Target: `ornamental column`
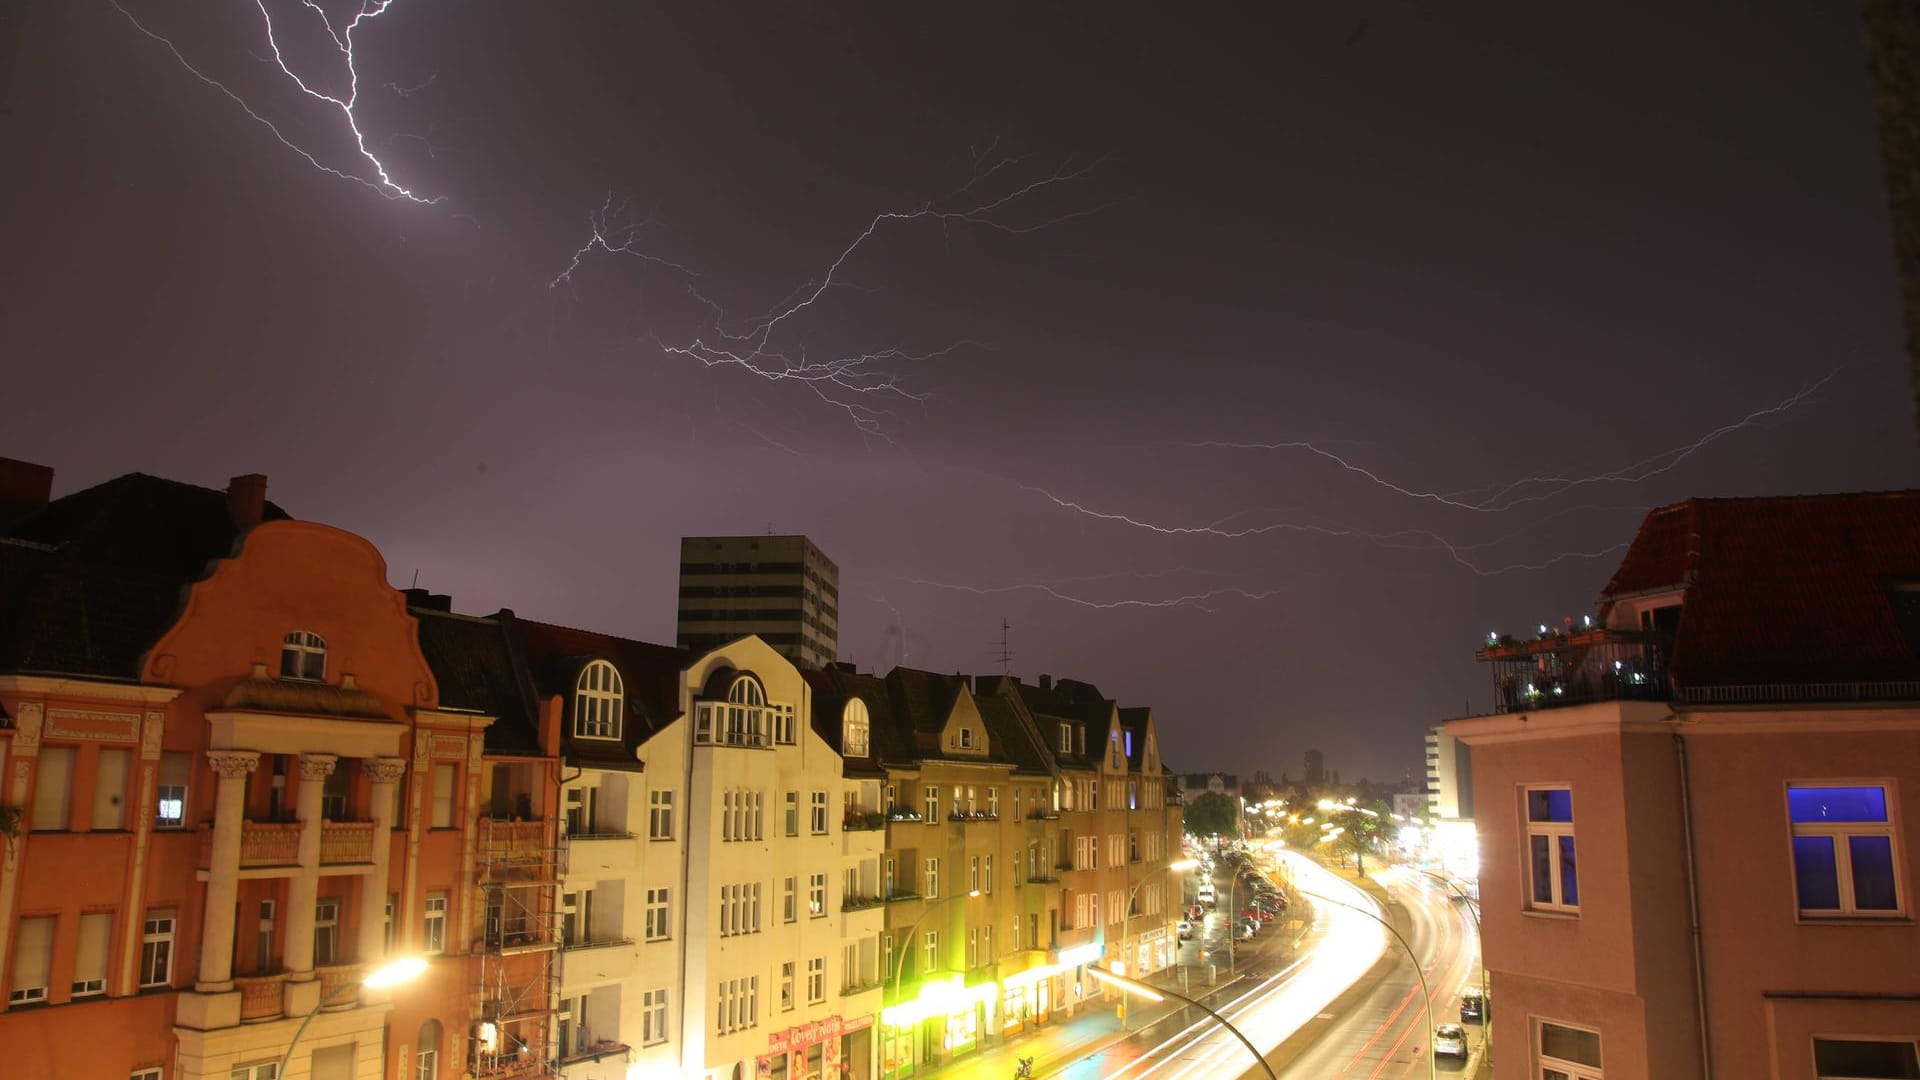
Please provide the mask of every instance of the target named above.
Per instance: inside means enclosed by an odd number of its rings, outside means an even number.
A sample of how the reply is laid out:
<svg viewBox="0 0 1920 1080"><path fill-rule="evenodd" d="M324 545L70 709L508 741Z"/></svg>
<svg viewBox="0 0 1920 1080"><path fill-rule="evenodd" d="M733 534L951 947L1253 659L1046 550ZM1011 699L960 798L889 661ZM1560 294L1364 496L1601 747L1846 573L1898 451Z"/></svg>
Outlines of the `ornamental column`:
<svg viewBox="0 0 1920 1080"><path fill-rule="evenodd" d="M360 766L370 782L370 804L372 823L371 854L372 869L362 880L357 961L367 963L382 958L385 951L386 900L389 894L389 868L392 846L394 787L404 776L407 764L405 758L363 758ZM397 922L401 915L397 910L394 915Z"/></svg>
<svg viewBox="0 0 1920 1080"><path fill-rule="evenodd" d="M283 958L291 982L305 982L313 979L314 924L316 911L322 830L321 809L325 780L335 769L337 757L331 754L302 753L299 759L300 780L296 801L300 829L298 845L297 869L289 884L287 926Z"/></svg>
<svg viewBox="0 0 1920 1080"><path fill-rule="evenodd" d="M232 969L238 874L245 818L245 791L248 776L256 770L261 754L252 750L209 750L206 755L218 779L209 864L209 875L201 939L201 955L195 989L203 993L221 993L233 990Z"/></svg>

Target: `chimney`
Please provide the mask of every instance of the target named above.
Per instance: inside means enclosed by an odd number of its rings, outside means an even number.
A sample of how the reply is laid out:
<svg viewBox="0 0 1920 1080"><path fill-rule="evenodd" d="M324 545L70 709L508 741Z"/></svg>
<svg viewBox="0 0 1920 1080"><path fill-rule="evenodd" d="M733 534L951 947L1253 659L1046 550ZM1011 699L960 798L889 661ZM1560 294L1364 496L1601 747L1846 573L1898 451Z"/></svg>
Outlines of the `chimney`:
<svg viewBox="0 0 1920 1080"><path fill-rule="evenodd" d="M235 525L243 532L260 524L263 516L268 478L260 474L246 474L231 478L227 490L228 509Z"/></svg>
<svg viewBox="0 0 1920 1080"><path fill-rule="evenodd" d="M402 591L407 599L408 606L412 608L445 612L451 613L451 594L438 594L422 587L411 587Z"/></svg>
<svg viewBox="0 0 1920 1080"><path fill-rule="evenodd" d="M1040 674L1038 677L1038 684L1041 690L1046 691L1051 691L1053 687L1053 680L1051 674Z"/></svg>
<svg viewBox="0 0 1920 1080"><path fill-rule="evenodd" d="M49 503L54 470L50 467L4 457L0 457L0 525L12 524Z"/></svg>

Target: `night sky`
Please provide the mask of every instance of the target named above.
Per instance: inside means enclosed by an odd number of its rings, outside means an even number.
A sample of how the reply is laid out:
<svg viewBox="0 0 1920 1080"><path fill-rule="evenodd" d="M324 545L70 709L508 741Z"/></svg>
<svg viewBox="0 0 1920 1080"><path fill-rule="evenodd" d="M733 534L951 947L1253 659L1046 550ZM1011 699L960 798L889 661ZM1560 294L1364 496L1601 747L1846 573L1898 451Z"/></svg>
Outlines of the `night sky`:
<svg viewBox="0 0 1920 1080"><path fill-rule="evenodd" d="M1587 611L1646 508L1687 497L1908 487L1917 473L1885 202L1860 26L1852 4L1275 4L1207 16L1176 5L660 4L403 0L356 31L357 124L394 179L430 206L321 172L132 24L129 13L324 165L371 177L342 115L282 75L249 0L74 0L13 6L0 23L0 143L8 152L0 338L7 388L0 453L56 467L56 494L135 470L208 485L258 470L288 512L367 535L388 557L393 581L453 594L456 610L520 615L670 642L681 534L806 532L841 566L841 656L865 668L995 671L1004 618L1018 675L1074 676L1157 713L1173 768L1293 771L1312 745L1348 778L1417 772L1425 726L1491 704L1477 642ZM745 332L818 292L764 337L759 369L876 354L845 387L774 378L670 350ZM318 17L292 0L268 0L286 64L323 92L345 94L345 62ZM603 208L636 255L593 250L557 285ZM1263 451L1192 443L1313 443Z"/></svg>

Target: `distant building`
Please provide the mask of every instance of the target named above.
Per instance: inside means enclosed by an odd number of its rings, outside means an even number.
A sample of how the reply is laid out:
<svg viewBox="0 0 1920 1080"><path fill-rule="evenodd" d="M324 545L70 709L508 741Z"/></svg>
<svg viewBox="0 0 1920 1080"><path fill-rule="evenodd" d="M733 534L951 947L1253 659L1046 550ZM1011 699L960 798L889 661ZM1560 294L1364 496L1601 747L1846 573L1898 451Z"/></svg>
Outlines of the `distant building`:
<svg viewBox="0 0 1920 1080"><path fill-rule="evenodd" d="M1496 1078L1627 1077L1920 1077L1920 882L1915 875L1920 780L1920 492L1787 498L1691 500L1651 512L1601 597L1593 622L1525 641L1498 638L1478 653L1493 669L1499 714L1448 722L1445 734L1470 744L1485 862L1480 877L1484 949L1501 1048Z"/></svg>
<svg viewBox="0 0 1920 1080"><path fill-rule="evenodd" d="M1303 781L1308 788L1324 787L1328 779L1324 755L1319 749L1310 749L1305 752L1305 773Z"/></svg>
<svg viewBox="0 0 1920 1080"><path fill-rule="evenodd" d="M838 568L807 537L800 535L682 538L676 639L679 648L706 652L751 633L803 668L821 669L837 660Z"/></svg>
<svg viewBox="0 0 1920 1080"><path fill-rule="evenodd" d="M1217 794L1226 796L1237 804L1241 794L1241 783L1238 777L1232 774L1210 773L1191 773L1178 776L1176 781L1181 800L1186 805L1190 805L1200 796L1206 794Z"/></svg>
<svg viewBox="0 0 1920 1080"><path fill-rule="evenodd" d="M1468 745L1446 732L1445 724L1431 728L1426 737L1427 814L1434 820L1473 820L1473 797L1471 763Z"/></svg>

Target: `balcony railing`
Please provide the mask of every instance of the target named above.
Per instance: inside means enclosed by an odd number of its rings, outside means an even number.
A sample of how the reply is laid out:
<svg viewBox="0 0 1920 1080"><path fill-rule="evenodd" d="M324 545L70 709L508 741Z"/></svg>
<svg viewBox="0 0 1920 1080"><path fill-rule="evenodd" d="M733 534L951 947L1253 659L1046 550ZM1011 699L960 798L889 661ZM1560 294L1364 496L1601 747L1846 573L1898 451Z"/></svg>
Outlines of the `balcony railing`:
<svg viewBox="0 0 1920 1080"><path fill-rule="evenodd" d="M842 831L870 831L882 829L888 820L887 815L878 812L854 811L843 815Z"/></svg>
<svg viewBox="0 0 1920 1080"><path fill-rule="evenodd" d="M240 1019L244 1022L276 1019L282 1015L284 998L284 985L289 977L284 973L270 975L237 977L233 979L235 989L240 992Z"/></svg>
<svg viewBox="0 0 1920 1080"><path fill-rule="evenodd" d="M320 984L320 1001L325 1002L334 999L337 994L341 1000L335 1004L335 1008L351 1007L357 1004L356 1000L342 992L348 987L359 982L363 973L363 965L355 963L316 967L315 972Z"/></svg>
<svg viewBox="0 0 1920 1080"><path fill-rule="evenodd" d="M1493 666L1496 711L1512 713L1620 700L1665 701L1671 699L1667 665L1667 634L1595 628L1567 634L1548 634L1526 643L1503 639L1479 649L1479 658Z"/></svg>
<svg viewBox="0 0 1920 1080"><path fill-rule="evenodd" d="M955 822L984 822L997 821L999 816L996 812L988 810L973 810L955 809L948 814L948 820Z"/></svg>
<svg viewBox="0 0 1920 1080"><path fill-rule="evenodd" d="M923 819L920 813L906 807L898 806L890 806L885 812L887 819L894 822L921 822Z"/></svg>
<svg viewBox="0 0 1920 1080"><path fill-rule="evenodd" d="M1036 808L1026 813L1026 819L1030 821L1059 820L1059 812L1045 808Z"/></svg>
<svg viewBox="0 0 1920 1080"><path fill-rule="evenodd" d="M923 897L918 891L910 890L896 890L889 893L885 898L886 902L892 903L918 900Z"/></svg>
<svg viewBox="0 0 1920 1080"><path fill-rule="evenodd" d="M338 821L323 821L322 826L320 860L322 864L367 863L372 862L374 826L372 822Z"/></svg>
<svg viewBox="0 0 1920 1080"><path fill-rule="evenodd" d="M877 896L865 896L853 894L843 895L841 911L846 912L863 910L878 906L884 902L882 898Z"/></svg>
<svg viewBox="0 0 1920 1080"><path fill-rule="evenodd" d="M1692 705L1739 704L1777 704L1855 701L1920 701L1920 682L1906 681L1885 682L1721 685L1676 687L1675 700Z"/></svg>

